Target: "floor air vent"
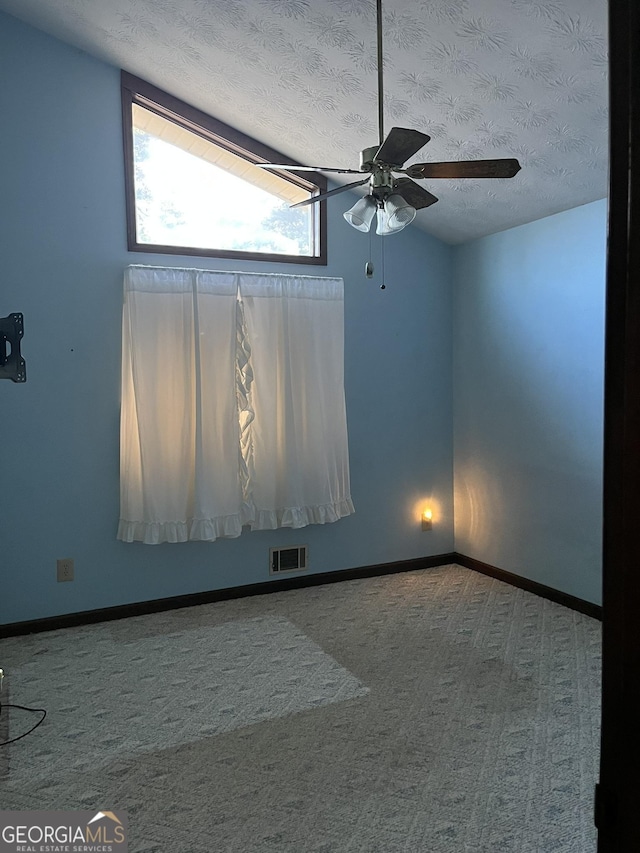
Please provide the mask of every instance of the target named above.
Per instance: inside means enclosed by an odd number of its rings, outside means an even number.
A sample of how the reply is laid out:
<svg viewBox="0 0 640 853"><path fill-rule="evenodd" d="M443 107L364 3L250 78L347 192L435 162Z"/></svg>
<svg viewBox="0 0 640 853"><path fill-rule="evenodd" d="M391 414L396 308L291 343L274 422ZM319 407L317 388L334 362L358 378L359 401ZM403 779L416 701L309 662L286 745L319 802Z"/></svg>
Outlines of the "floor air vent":
<svg viewBox="0 0 640 853"><path fill-rule="evenodd" d="M306 570L308 566L307 551L307 546L294 546L286 548L274 548L270 549L270 574L279 574Z"/></svg>

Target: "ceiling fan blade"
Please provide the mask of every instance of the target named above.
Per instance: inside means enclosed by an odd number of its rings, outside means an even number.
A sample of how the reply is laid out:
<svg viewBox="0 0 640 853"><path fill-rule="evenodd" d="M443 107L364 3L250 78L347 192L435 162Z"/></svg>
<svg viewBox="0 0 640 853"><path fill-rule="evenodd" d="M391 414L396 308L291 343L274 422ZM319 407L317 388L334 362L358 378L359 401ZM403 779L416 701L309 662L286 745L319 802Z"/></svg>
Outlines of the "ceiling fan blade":
<svg viewBox="0 0 640 853"><path fill-rule="evenodd" d="M394 186L394 191L397 191L405 200L409 204L417 210L430 206L438 201L436 197L409 178L402 178L395 181Z"/></svg>
<svg viewBox="0 0 640 853"><path fill-rule="evenodd" d="M374 162L383 163L388 165L401 167L409 158L415 154L430 140L430 136L412 129L393 127L375 155Z"/></svg>
<svg viewBox="0 0 640 853"><path fill-rule="evenodd" d="M297 208L318 202L336 194L343 192L366 183L371 179L368 176L362 180L358 181L342 186L319 195L314 196L292 205L290 205L290 208Z"/></svg>
<svg viewBox="0 0 640 853"><path fill-rule="evenodd" d="M514 177L521 168L517 159L496 159L492 160L461 161L449 162L441 162L414 164L407 168L406 174L413 178L509 178Z"/></svg>
<svg viewBox="0 0 640 853"><path fill-rule="evenodd" d="M361 170L335 168L331 167L312 167L289 164L256 163L257 168L272 169L282 169L290 171L296 171L325 172L362 174Z"/></svg>

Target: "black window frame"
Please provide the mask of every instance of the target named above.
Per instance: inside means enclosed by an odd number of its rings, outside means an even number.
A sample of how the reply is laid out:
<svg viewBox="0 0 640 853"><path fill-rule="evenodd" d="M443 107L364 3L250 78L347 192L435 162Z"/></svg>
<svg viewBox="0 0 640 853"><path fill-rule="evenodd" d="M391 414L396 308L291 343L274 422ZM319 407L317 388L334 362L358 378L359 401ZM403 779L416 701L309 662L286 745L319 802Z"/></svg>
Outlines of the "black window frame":
<svg viewBox="0 0 640 853"><path fill-rule="evenodd" d="M122 104L127 236L128 250L134 252L251 260L285 263L327 265L327 218L326 201L316 203L314 214L317 218L317 256L293 255L143 243L137 240L132 106L137 104L225 149L254 163L285 162L295 165L303 165L265 145L147 82L121 70L121 98ZM327 178L319 172L297 173L293 171L278 170L277 174L290 182L311 192L323 193L327 191Z"/></svg>

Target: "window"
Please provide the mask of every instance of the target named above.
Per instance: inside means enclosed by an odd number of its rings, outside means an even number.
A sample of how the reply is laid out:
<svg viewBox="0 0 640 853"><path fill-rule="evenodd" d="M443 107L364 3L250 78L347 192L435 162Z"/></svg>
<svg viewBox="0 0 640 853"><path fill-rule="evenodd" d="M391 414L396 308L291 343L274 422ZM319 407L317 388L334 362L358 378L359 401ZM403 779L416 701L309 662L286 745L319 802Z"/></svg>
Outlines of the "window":
<svg viewBox="0 0 640 853"><path fill-rule="evenodd" d="M334 522L354 512L350 490L343 356L344 343L343 282L341 278L135 266L126 269L124 288L121 435L121 513L117 538L154 544L239 536L244 527L261 530Z"/></svg>
<svg viewBox="0 0 640 853"><path fill-rule="evenodd" d="M122 71L122 90L128 245L130 251L236 258L318 264L326 264L326 206L324 202L294 209L289 206L326 190L326 179L318 173L273 172L258 168L255 163L290 162L288 158L137 78Z"/></svg>

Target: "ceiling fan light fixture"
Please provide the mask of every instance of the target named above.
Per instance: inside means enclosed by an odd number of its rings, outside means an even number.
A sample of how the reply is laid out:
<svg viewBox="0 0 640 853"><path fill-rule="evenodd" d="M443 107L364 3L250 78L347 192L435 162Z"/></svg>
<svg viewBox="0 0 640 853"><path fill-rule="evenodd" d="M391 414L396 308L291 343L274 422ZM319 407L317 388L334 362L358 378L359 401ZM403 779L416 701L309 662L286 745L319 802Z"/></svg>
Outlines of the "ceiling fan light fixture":
<svg viewBox="0 0 640 853"><path fill-rule="evenodd" d="M355 205L342 215L350 225L361 232L368 232L377 209L377 204L372 195L368 195L363 198L358 200Z"/></svg>
<svg viewBox="0 0 640 853"><path fill-rule="evenodd" d="M386 199L384 203L384 209L387 216L388 225L394 232L403 228L410 224L414 219L416 215L416 209L409 204L402 196L397 193L392 193Z"/></svg>
<svg viewBox="0 0 640 853"><path fill-rule="evenodd" d="M379 207L377 211L377 222L376 233L381 236L387 236L401 231L405 226L405 224L397 224L392 225L389 220L389 217L385 207Z"/></svg>
<svg viewBox="0 0 640 853"><path fill-rule="evenodd" d="M376 232L378 235L385 236L399 232L412 222L416 214L416 210L405 202L402 197L395 195L403 204L394 204L393 200L390 205L388 200L394 198L390 195L385 201L383 206L379 207L377 213L377 223Z"/></svg>

